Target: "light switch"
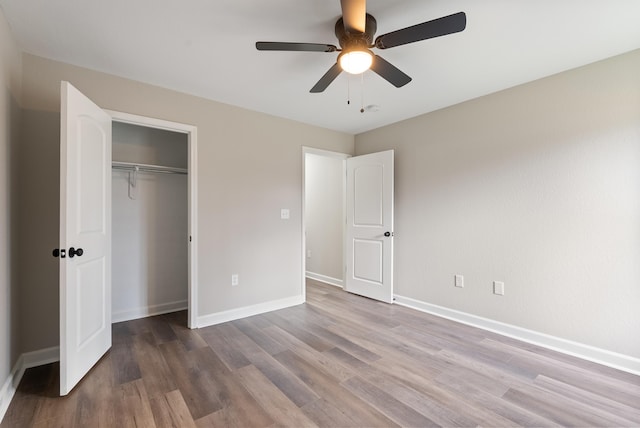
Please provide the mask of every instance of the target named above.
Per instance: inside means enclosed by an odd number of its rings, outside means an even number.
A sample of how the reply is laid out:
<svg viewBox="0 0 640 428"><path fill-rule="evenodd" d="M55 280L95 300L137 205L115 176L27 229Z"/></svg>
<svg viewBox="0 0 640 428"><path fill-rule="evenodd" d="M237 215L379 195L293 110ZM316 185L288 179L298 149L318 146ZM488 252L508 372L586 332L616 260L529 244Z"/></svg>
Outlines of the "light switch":
<svg viewBox="0 0 640 428"><path fill-rule="evenodd" d="M290 210L288 209L281 209L281 219L285 219L286 220L290 218Z"/></svg>

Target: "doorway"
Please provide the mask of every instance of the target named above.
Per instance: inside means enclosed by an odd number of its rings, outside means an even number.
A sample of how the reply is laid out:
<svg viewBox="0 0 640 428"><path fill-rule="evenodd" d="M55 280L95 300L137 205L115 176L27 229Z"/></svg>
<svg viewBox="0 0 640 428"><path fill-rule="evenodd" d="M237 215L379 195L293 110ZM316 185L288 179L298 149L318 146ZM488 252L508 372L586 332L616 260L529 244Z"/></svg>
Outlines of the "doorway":
<svg viewBox="0 0 640 428"><path fill-rule="evenodd" d="M357 156L303 147L303 208L302 253L303 264L302 293L306 300L305 279L310 278L340 287L349 292L388 303L393 303L393 271L394 151L390 150Z"/></svg>
<svg viewBox="0 0 640 428"><path fill-rule="evenodd" d="M304 147L303 152L304 179L303 190L303 239L304 243L303 288L304 290L304 278L309 278L340 287L344 287L345 262L344 253L345 201L346 177L345 162L350 155L342 153Z"/></svg>
<svg viewBox="0 0 640 428"><path fill-rule="evenodd" d="M107 110L113 121L113 161L116 166L112 193L113 211L113 322L172 312L187 308L188 328L197 328L197 302L196 199L196 156L197 138L194 126ZM170 232L165 229L169 225L177 227ZM174 273L165 270L172 266L176 268ZM161 240L157 240L156 232L162 232ZM126 218L126 224L116 224ZM128 308L123 302L129 300Z"/></svg>
<svg viewBox="0 0 640 428"><path fill-rule="evenodd" d="M113 121L112 126L112 183L111 187L112 225L112 301L111 310L113 323L178 311L187 309L187 253L188 249L187 232L187 134Z"/></svg>

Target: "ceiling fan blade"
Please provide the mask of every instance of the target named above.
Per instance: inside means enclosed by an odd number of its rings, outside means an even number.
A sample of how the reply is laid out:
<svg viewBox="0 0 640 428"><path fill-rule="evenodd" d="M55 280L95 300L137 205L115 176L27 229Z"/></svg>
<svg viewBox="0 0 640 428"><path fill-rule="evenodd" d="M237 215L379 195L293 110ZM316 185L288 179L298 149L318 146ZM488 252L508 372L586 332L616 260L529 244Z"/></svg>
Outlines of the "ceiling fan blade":
<svg viewBox="0 0 640 428"><path fill-rule="evenodd" d="M342 14L345 30L350 33L364 33L366 25L366 0L341 0Z"/></svg>
<svg viewBox="0 0 640 428"><path fill-rule="evenodd" d="M396 67L379 56L378 55L374 55L373 61L370 69L379 75L393 85L398 88L403 86L409 83L413 79L407 75Z"/></svg>
<svg viewBox="0 0 640 428"><path fill-rule="evenodd" d="M419 41L437 37L463 31L466 26L466 15L463 11L458 13L436 19L385 34L378 37L375 42L376 47L380 49L385 49Z"/></svg>
<svg viewBox="0 0 640 428"><path fill-rule="evenodd" d="M312 93L319 93L324 91L335 79L342 71L342 69L338 63L335 63L322 77L310 91Z"/></svg>
<svg viewBox="0 0 640 428"><path fill-rule="evenodd" d="M285 42L270 42L260 41L255 43L258 51L295 51L318 52L334 52L338 49L336 46L327 44L305 43Z"/></svg>

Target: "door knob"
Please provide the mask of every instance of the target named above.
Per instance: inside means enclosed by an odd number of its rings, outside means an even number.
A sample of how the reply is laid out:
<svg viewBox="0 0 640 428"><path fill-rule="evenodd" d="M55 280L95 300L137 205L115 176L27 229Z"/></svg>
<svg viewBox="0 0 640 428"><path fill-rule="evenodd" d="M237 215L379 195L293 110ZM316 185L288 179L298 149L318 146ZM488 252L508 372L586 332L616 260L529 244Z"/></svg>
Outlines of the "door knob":
<svg viewBox="0 0 640 428"><path fill-rule="evenodd" d="M65 249L59 249L57 248L52 251L53 258L54 257L66 258L66 253Z"/></svg>
<svg viewBox="0 0 640 428"><path fill-rule="evenodd" d="M388 231L384 233L385 238L386 237L388 237L392 236L391 232Z"/></svg>
<svg viewBox="0 0 640 428"><path fill-rule="evenodd" d="M82 248L78 248L76 249L73 247L72 246L69 250L69 257L72 258L77 255L79 257L83 255L83 250Z"/></svg>

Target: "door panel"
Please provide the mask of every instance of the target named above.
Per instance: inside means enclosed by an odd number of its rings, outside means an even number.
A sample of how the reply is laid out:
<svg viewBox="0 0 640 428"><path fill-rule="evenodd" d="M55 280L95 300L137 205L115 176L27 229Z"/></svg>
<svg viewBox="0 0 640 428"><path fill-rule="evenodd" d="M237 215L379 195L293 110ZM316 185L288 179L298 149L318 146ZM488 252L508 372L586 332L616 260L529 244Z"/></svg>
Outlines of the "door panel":
<svg viewBox="0 0 640 428"><path fill-rule="evenodd" d="M353 275L355 279L372 282L382 285L383 281L382 271L383 259L383 244L378 240L374 240L354 239L353 257L354 263L354 271Z"/></svg>
<svg viewBox="0 0 640 428"><path fill-rule="evenodd" d="M77 125L78 133L82 139L82 143L77 148L78 158L76 163L77 171L76 191L79 196L80 205L78 210L77 229L78 234L97 233L105 234L105 206L107 198L105 184L106 173L110 168L106 169L102 163L105 158L107 147L106 136L100 126L101 124L91 117L79 116Z"/></svg>
<svg viewBox="0 0 640 428"><path fill-rule="evenodd" d="M370 165L366 164L361 166L355 167L353 171L354 187L354 191L353 195L354 201L354 215L353 224L356 226L383 226L383 182L384 170L382 165L376 164Z"/></svg>
<svg viewBox="0 0 640 428"><path fill-rule="evenodd" d="M66 81L61 83L61 148L60 171L60 248L66 250L66 257L60 257L60 395L67 395L111 346L111 117ZM83 252L72 256L71 248Z"/></svg>
<svg viewBox="0 0 640 428"><path fill-rule="evenodd" d="M345 289L350 292L390 303L393 302L393 151L386 151L347 159L347 187L346 268ZM389 236L385 236L386 231Z"/></svg>
<svg viewBox="0 0 640 428"><path fill-rule="evenodd" d="M100 259L81 264L77 268L77 284L82 284L83 286L78 288L78 304L76 308L77 347L82 348L91 340L105 329L105 324L107 320L103 303L104 297L106 295L104 275L104 261Z"/></svg>

